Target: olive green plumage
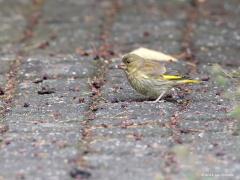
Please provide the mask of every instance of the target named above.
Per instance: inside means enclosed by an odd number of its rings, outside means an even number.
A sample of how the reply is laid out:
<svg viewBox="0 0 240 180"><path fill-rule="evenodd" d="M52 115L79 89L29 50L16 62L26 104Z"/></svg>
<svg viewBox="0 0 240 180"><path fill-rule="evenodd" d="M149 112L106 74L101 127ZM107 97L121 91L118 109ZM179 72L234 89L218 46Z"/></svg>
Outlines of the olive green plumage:
<svg viewBox="0 0 240 180"><path fill-rule="evenodd" d="M172 88L178 85L183 84L190 84L199 83L199 80L195 80L181 76L182 72L186 70L184 63L170 61L168 62L164 62L152 60L145 59L137 55L133 54L126 54L122 60L124 64L123 68L132 87L138 92L150 98L155 98L158 102L162 97L162 96Z"/></svg>

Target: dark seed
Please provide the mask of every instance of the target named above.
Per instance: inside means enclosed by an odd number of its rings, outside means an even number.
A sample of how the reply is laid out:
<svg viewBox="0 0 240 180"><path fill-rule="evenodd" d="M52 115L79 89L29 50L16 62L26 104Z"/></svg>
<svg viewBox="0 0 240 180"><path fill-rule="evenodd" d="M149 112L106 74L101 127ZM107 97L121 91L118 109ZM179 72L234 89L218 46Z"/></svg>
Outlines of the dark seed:
<svg viewBox="0 0 240 180"><path fill-rule="evenodd" d="M23 106L24 107L29 107L30 105L30 104L25 102Z"/></svg>
<svg viewBox="0 0 240 180"><path fill-rule="evenodd" d="M71 170L70 173L69 173L72 178L77 178L75 179L80 178L89 178L91 175L91 173L87 171L79 169L80 168L75 168Z"/></svg>

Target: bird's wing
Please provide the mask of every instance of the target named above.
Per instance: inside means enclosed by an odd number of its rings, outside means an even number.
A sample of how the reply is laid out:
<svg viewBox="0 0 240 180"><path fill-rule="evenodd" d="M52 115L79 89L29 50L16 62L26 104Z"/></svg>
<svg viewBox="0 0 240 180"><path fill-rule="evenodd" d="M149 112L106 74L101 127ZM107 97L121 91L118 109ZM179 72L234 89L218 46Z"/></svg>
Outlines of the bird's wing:
<svg viewBox="0 0 240 180"><path fill-rule="evenodd" d="M183 64L179 64L178 62L165 62L153 61L145 60L140 67L138 72L141 76L143 78L147 80L151 80L151 83L157 85L155 86L160 86L164 84L172 84L176 85L179 84L196 83L200 83L200 81L199 80L195 80L190 78L185 75L186 73L187 67L184 66L184 62Z"/></svg>
<svg viewBox="0 0 240 180"><path fill-rule="evenodd" d="M144 60L141 65L139 69L139 70L147 75L156 76L162 75L162 74L166 73L167 70L164 63L152 60Z"/></svg>
<svg viewBox="0 0 240 180"><path fill-rule="evenodd" d="M176 66L175 62L162 62L154 60L145 60L142 64L139 70L144 74L146 78L156 79L171 80L180 80L184 78L184 76L182 76L180 71L175 67L173 66Z"/></svg>

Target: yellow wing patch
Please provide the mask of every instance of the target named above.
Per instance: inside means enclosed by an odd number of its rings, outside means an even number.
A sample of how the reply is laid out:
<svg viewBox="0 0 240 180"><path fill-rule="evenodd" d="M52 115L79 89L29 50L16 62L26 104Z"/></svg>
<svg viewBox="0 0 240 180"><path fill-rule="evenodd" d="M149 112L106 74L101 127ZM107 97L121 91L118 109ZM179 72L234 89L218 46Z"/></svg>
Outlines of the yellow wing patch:
<svg viewBox="0 0 240 180"><path fill-rule="evenodd" d="M174 75L162 75L162 77L166 80L178 80L184 78L182 76Z"/></svg>
<svg viewBox="0 0 240 180"><path fill-rule="evenodd" d="M200 83L202 81L196 80L187 79L185 80L180 80L179 83L183 83L183 84L187 83L191 83L195 84L196 83Z"/></svg>

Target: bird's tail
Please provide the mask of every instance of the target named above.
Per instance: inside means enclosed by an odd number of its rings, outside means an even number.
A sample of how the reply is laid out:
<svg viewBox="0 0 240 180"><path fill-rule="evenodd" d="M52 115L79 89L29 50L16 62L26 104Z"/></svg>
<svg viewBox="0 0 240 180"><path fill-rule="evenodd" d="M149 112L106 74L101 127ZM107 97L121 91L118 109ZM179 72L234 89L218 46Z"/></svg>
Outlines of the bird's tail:
<svg viewBox="0 0 240 180"><path fill-rule="evenodd" d="M188 79L185 77L177 75L168 75L164 74L163 76L162 74L162 78L165 80L169 80L167 81L173 82L179 84L196 84L201 82L200 80Z"/></svg>
<svg viewBox="0 0 240 180"><path fill-rule="evenodd" d="M197 84L202 82L199 80L185 79L181 80L178 80L177 83L182 84Z"/></svg>

